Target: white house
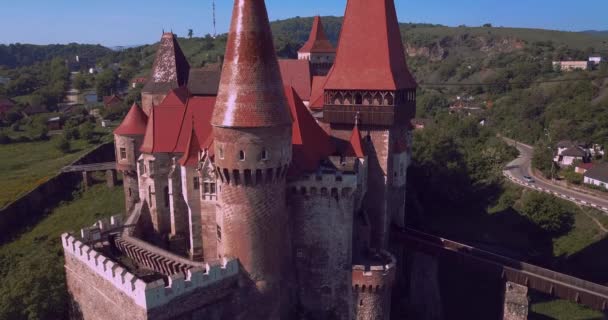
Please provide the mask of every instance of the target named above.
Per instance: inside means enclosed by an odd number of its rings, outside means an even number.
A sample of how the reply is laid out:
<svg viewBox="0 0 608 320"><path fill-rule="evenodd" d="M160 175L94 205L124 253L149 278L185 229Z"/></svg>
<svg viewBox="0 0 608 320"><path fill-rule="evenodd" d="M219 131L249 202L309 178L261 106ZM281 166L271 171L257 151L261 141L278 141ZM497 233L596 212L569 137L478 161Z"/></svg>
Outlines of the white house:
<svg viewBox="0 0 608 320"><path fill-rule="evenodd" d="M584 174L584 183L597 186L608 190L608 163L603 163L605 164L600 164L595 166Z"/></svg>
<svg viewBox="0 0 608 320"><path fill-rule="evenodd" d="M600 56L590 56L589 58L589 62L594 65L599 65L603 60L604 59Z"/></svg>
<svg viewBox="0 0 608 320"><path fill-rule="evenodd" d="M553 161L557 162L561 166L572 166L576 162L580 161L582 162L586 162L590 161L591 155L589 149L584 148L576 143L569 141L560 141L557 146L557 154Z"/></svg>

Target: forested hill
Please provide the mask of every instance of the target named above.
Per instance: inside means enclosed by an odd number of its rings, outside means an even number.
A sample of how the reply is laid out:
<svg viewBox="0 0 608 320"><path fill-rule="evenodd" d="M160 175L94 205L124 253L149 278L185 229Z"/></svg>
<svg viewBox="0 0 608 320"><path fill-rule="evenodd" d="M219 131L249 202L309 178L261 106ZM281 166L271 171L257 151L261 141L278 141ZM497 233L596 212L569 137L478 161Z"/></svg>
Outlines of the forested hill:
<svg viewBox="0 0 608 320"><path fill-rule="evenodd" d="M107 55L111 53L111 50L100 45L86 45L73 43L65 45L58 44L50 45L42 45L20 44L0 45L0 65L9 68L13 68L29 66L41 62L49 61L57 57L65 59L77 56L85 57L94 60Z"/></svg>

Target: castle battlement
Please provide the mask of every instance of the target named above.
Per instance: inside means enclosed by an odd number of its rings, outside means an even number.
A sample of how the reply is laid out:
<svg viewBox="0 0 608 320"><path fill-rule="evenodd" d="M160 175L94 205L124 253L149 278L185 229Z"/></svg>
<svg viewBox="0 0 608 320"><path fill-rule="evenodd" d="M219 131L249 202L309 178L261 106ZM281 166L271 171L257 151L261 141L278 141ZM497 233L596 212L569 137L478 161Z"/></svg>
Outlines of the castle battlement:
<svg viewBox="0 0 608 320"><path fill-rule="evenodd" d="M291 181L288 185L288 189L291 196L315 196L339 198L348 199L352 197L357 190L358 186L358 179L356 174L333 172L324 172L320 174L305 175L298 179L299 180Z"/></svg>
<svg viewBox="0 0 608 320"><path fill-rule="evenodd" d="M396 260L392 254L384 250L371 252L366 258L366 263L353 265L352 270L352 285L354 291L358 291L363 293L368 292L368 293L381 292L386 288L392 287L396 274Z"/></svg>
<svg viewBox="0 0 608 320"><path fill-rule="evenodd" d="M239 271L238 261L234 259L230 260L226 259L206 265L206 268L195 268L188 270L186 275L180 274L169 277L165 280L159 280L147 283L113 261L69 234L65 233L61 237L65 255L75 259L86 266L92 272L103 278L141 307L147 310L167 304L173 299L187 293L216 284L224 280L235 278Z"/></svg>

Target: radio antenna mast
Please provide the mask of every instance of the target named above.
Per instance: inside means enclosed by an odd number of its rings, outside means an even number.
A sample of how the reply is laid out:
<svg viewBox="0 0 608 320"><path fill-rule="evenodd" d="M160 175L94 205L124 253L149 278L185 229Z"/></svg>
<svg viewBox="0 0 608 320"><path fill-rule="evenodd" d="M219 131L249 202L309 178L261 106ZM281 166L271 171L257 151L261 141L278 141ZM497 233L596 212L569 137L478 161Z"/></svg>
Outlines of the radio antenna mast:
<svg viewBox="0 0 608 320"><path fill-rule="evenodd" d="M216 22L216 11L215 0L212 0L213 18L213 38L215 38L217 37Z"/></svg>

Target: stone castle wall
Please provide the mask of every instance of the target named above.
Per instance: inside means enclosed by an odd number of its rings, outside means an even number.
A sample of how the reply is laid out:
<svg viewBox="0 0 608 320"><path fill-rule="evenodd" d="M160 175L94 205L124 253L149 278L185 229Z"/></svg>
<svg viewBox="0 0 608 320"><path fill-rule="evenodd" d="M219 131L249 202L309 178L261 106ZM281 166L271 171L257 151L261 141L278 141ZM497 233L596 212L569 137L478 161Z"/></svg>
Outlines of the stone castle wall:
<svg viewBox="0 0 608 320"><path fill-rule="evenodd" d="M229 260L223 265L213 265L205 269L191 269L185 274L174 275L164 280L158 280L148 284L117 264L70 235L63 234L62 241L65 257L68 290L73 301L72 318L92 319L174 319L206 307L211 303L232 294L239 269L237 260ZM193 298L197 302L184 305L184 301L192 302ZM176 309L174 305L182 305Z"/></svg>
<svg viewBox="0 0 608 320"><path fill-rule="evenodd" d="M157 106L161 104L162 100L163 101L167 94L166 93L160 94L142 92L141 97L142 95L142 109L146 115L150 116L151 111L153 106Z"/></svg>
<svg viewBox="0 0 608 320"><path fill-rule="evenodd" d="M315 319L352 319L352 306L351 271L347 266L352 264L353 219L355 208L355 194L357 190L357 175L326 174L317 176L313 175L290 183L288 187L288 202L293 226L292 237L296 266L296 275L299 300L303 311Z"/></svg>
<svg viewBox="0 0 608 320"><path fill-rule="evenodd" d="M63 200L67 200L71 198L72 193L80 187L81 173L59 173L43 182L35 188L0 210L0 242L6 241L16 234L21 231L21 228L36 220L41 216L45 214L46 210L53 207ZM77 165L101 162L109 162L114 161L114 143L107 143L99 146L71 164Z"/></svg>

